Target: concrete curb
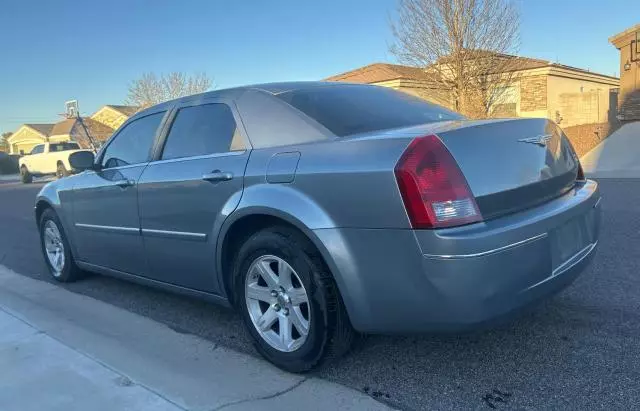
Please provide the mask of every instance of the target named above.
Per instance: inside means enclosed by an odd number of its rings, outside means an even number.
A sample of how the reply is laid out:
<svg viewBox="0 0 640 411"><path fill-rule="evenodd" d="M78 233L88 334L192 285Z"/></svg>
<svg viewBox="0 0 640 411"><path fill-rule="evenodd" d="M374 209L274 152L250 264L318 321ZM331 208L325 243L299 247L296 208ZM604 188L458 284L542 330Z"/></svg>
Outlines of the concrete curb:
<svg viewBox="0 0 640 411"><path fill-rule="evenodd" d="M361 392L316 378L290 374L277 369L263 360L222 347L196 336L181 334L161 324L86 296L73 293L60 286L24 277L0 265L0 308L39 332L121 376L134 385L154 394L157 401L164 401L180 409L209 411L222 409L237 410L273 409L276 403L279 410L297 409L314 410L340 409L353 410L385 410L389 408ZM124 388L116 383L108 388L115 392ZM86 409L86 404L78 404L78 409ZM0 339L0 353L4 343ZM39 387L33 387L35 395Z"/></svg>
<svg viewBox="0 0 640 411"><path fill-rule="evenodd" d="M6 175L0 174L0 183L16 182L20 181L20 175L18 174L14 174Z"/></svg>

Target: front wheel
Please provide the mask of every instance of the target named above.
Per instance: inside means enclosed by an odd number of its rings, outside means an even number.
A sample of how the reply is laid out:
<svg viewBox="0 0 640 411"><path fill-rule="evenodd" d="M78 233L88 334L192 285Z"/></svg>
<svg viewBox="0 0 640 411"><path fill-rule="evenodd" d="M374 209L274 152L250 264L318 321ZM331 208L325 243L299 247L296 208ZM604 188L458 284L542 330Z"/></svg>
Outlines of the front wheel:
<svg viewBox="0 0 640 411"><path fill-rule="evenodd" d="M82 276L82 272L73 259L68 241L61 223L57 215L53 210L49 208L44 211L41 217L39 226L40 232L41 246L45 261L50 272L54 279L61 282L71 282L77 280Z"/></svg>
<svg viewBox="0 0 640 411"><path fill-rule="evenodd" d="M315 248L303 235L287 227L271 227L256 233L247 240L238 253L234 275L235 302L240 310L246 326L253 338L257 349L263 356L278 367L291 372L303 372L312 369L328 356L339 356L347 352L355 338L356 334L349 321L335 283Z"/></svg>
<svg viewBox="0 0 640 411"><path fill-rule="evenodd" d="M31 174L25 166L23 165L20 169L20 173L21 181L22 183L27 184L32 183L33 179L32 175Z"/></svg>

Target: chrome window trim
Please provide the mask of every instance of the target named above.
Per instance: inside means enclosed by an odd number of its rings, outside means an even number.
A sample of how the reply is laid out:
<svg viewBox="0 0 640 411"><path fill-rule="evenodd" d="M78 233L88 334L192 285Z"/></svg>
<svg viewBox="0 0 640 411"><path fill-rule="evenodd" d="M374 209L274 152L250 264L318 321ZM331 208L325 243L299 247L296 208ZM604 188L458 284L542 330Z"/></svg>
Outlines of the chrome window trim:
<svg viewBox="0 0 640 411"><path fill-rule="evenodd" d="M99 225L80 223L75 223L76 228L81 228L99 231L113 232L117 233L140 234L140 229L135 227L108 226L103 225Z"/></svg>
<svg viewBox="0 0 640 411"><path fill-rule="evenodd" d="M148 162L143 162L145 163L141 163L125 165L116 167L106 168L102 168L98 170L85 170L81 173L80 174L84 173L91 174L99 174L106 171L111 171L127 169L137 167L145 167L150 163Z"/></svg>
<svg viewBox="0 0 640 411"><path fill-rule="evenodd" d="M218 153L214 153L202 155L182 157L160 160L155 160L148 163L150 165L170 163L185 161L211 158L231 156L236 156L245 154L248 150L240 150L238 151L233 151Z"/></svg>
<svg viewBox="0 0 640 411"><path fill-rule="evenodd" d="M422 254L425 258L442 260L459 259L472 258L484 256L500 252L539 240L548 236L547 232L528 238L524 240L513 243L500 247L476 253L466 254L445 255L431 254Z"/></svg>
<svg viewBox="0 0 640 411"><path fill-rule="evenodd" d="M131 168L135 167L139 167L146 166L149 162L146 162L142 163L130 164L121 166L106 168L102 168L99 170L100 172L105 171L119 170Z"/></svg>
<svg viewBox="0 0 640 411"><path fill-rule="evenodd" d="M206 241L208 235L204 233L184 232L176 231L162 230L142 228L141 231L143 236L144 235L155 237L159 237L180 239L200 241Z"/></svg>

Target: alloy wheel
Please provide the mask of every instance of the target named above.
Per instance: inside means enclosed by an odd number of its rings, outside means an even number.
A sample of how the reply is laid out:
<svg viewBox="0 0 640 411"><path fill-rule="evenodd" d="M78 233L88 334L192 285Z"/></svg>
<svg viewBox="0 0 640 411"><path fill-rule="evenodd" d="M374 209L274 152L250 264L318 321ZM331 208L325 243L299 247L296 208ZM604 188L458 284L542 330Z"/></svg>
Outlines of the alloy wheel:
<svg viewBox="0 0 640 411"><path fill-rule="evenodd" d="M271 255L266 255L258 258L251 264L246 274L245 289L245 299L249 315L254 326L258 333L270 346L282 352L292 352L300 348L307 339L311 319L308 294L300 278L293 268L282 258Z"/></svg>
<svg viewBox="0 0 640 411"><path fill-rule="evenodd" d="M59 228L53 220L47 220L44 227L44 241L47 258L53 271L54 276L60 276L64 267L65 262L64 245Z"/></svg>

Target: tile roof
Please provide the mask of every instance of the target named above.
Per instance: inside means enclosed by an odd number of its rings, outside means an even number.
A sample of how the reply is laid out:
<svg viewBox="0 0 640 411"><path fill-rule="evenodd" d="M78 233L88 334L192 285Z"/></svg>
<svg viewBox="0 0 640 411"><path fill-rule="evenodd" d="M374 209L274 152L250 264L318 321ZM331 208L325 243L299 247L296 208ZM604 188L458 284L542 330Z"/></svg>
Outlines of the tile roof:
<svg viewBox="0 0 640 411"><path fill-rule="evenodd" d="M325 81L339 81L359 83L372 83L400 79L423 80L429 79L427 74L422 68L384 63L375 63L354 70L326 78Z"/></svg>
<svg viewBox="0 0 640 411"><path fill-rule="evenodd" d="M107 105L107 107L109 107L129 117L136 113L140 110L140 108L136 106L116 105Z"/></svg>
<svg viewBox="0 0 640 411"><path fill-rule="evenodd" d="M76 122L76 118L69 118L59 122L55 124L50 132L50 136L65 135L70 134L72 129Z"/></svg>
<svg viewBox="0 0 640 411"><path fill-rule="evenodd" d="M330 81L336 81L368 84L400 79L426 81L430 80L430 75L421 68L394 64L382 63L375 63L363 67L329 77L325 80ZM582 73L591 74L617 79L618 78L574 67L551 62L546 60L502 54L485 51L478 51L477 53L482 56L487 55L492 55L506 59L511 58L515 59L513 67L517 67L517 70L528 70L549 67L555 67ZM442 58L440 62L446 62L446 58Z"/></svg>
<svg viewBox="0 0 640 411"><path fill-rule="evenodd" d="M54 124L25 124L25 126L27 126L39 132L48 137L50 133L54 126Z"/></svg>
<svg viewBox="0 0 640 411"><path fill-rule="evenodd" d="M113 133L114 129L108 126L90 118L91 117L83 117L82 119L85 125L89 130L93 138L103 139L109 136ZM70 135L77 122L77 118L69 118L56 123L50 133L50 136L63 135ZM84 133L84 130L78 130L79 133Z"/></svg>
<svg viewBox="0 0 640 411"><path fill-rule="evenodd" d="M103 140L111 136L111 135L115 130L112 128L89 117L84 117L83 120L84 123L93 137L99 140Z"/></svg>

